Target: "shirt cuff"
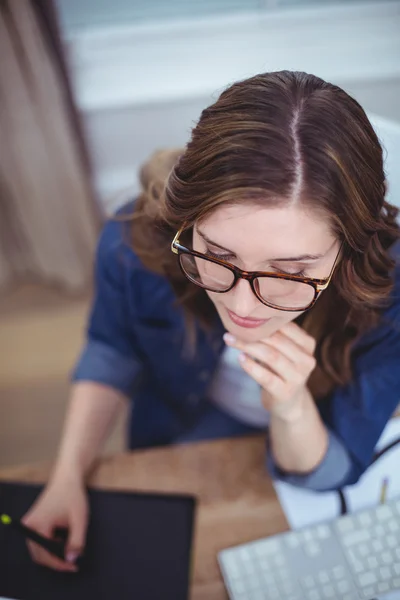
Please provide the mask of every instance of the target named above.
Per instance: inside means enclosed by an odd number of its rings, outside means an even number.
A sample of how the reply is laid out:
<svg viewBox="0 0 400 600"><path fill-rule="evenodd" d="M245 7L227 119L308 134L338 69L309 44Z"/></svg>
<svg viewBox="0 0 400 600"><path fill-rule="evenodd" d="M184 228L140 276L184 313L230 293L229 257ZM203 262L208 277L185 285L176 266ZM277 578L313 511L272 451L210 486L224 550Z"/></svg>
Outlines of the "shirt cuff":
<svg viewBox="0 0 400 600"><path fill-rule="evenodd" d="M142 364L134 357L129 357L120 353L112 347L102 342L96 341L89 341L85 347L81 355L72 375L72 381L76 382L81 381L91 381L109 386L121 392L126 396L131 397L137 384L138 379L142 371Z"/></svg>
<svg viewBox="0 0 400 600"><path fill-rule="evenodd" d="M343 486L352 470L352 461L347 450L344 445L340 440L332 431L328 430L328 447L325 456L319 464L313 471L303 474L285 472L276 465L268 440L268 448L267 465L272 477L291 484L295 486L317 491L325 491L338 489Z"/></svg>

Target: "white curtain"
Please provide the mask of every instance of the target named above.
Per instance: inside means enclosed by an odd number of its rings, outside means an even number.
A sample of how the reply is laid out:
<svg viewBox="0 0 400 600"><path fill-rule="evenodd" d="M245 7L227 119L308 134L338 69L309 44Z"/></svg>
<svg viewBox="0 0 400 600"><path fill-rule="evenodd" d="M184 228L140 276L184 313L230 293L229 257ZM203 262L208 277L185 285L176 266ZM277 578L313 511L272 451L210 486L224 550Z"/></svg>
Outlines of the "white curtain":
<svg viewBox="0 0 400 600"><path fill-rule="evenodd" d="M70 101L71 95L57 48L51 39L35 0L3 0L0 4L0 288L12 282L29 280L54 284L70 291L76 291L86 286L91 269L92 255L101 219L93 196L76 120Z"/></svg>

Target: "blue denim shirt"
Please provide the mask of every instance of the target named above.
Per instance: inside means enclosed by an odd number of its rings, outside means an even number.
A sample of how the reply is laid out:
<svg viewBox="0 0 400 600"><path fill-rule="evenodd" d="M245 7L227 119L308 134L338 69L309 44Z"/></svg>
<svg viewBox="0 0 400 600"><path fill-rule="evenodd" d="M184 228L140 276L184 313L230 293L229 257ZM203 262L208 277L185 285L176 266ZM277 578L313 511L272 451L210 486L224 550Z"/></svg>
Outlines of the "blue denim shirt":
<svg viewBox="0 0 400 600"><path fill-rule="evenodd" d="M95 381L112 387L133 398L133 417L130 423L130 447L165 444L178 436L197 419L204 407L207 388L217 366L224 344L222 338L225 329L217 316L212 333L207 334L199 328L196 352L192 354L186 343L184 318L169 282L163 277L147 270L128 244L123 221L111 220L105 226L98 245L95 269L96 290L87 331L87 342L72 377L76 381ZM272 454L268 452L267 464L273 476L310 489L327 490L356 482L370 463L377 440L400 400L400 271L398 267L392 305L386 311L381 325L364 336L353 352L354 380L346 386L337 388L317 405L329 434L329 445L325 457L315 470L305 475L284 473L275 466Z"/></svg>

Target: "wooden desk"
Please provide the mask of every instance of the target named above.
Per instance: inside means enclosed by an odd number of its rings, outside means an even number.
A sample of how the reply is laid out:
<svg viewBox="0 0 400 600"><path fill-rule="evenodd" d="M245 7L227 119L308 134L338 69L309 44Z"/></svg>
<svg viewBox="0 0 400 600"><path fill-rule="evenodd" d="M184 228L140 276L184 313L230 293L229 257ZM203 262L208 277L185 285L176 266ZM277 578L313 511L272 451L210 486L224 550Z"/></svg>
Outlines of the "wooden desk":
<svg viewBox="0 0 400 600"><path fill-rule="evenodd" d="M270 479L265 469L265 445L264 436L230 439L121 454L101 460L89 480L90 486L103 488L144 491L183 492L196 495L199 499L195 537L195 555L191 599L196 600L222 600L227 598L216 558L217 552L222 548L288 530L288 525L277 498ZM45 482L49 475L51 464L41 464L0 470L0 479L39 483Z"/></svg>

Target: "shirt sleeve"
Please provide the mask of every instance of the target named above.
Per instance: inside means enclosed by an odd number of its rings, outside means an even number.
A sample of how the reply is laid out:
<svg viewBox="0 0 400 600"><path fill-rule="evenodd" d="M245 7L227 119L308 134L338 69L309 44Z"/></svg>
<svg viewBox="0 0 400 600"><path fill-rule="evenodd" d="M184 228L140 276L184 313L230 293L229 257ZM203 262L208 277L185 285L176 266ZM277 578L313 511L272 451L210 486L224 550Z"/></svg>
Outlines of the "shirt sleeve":
<svg viewBox="0 0 400 600"><path fill-rule="evenodd" d="M131 260L130 250L123 242L122 223L116 220L107 223L101 235L97 249L95 264L95 292L87 330L87 340L72 376L73 381L91 381L107 385L121 392L127 396L131 396L142 371L142 362L135 348L135 340L129 325L130 321L129 304L129 272Z"/></svg>
<svg viewBox="0 0 400 600"><path fill-rule="evenodd" d="M345 386L336 388L328 397L320 401L318 407L322 418L328 430L329 440L327 452L319 465L311 472L306 474L286 473L276 465L271 451L268 452L267 465L273 477L295 485L318 491L326 491L340 488L357 482L371 462L377 442L385 426L400 403L400 292L397 280L394 301L390 309L385 312L380 325L364 337L353 351L353 380Z"/></svg>

